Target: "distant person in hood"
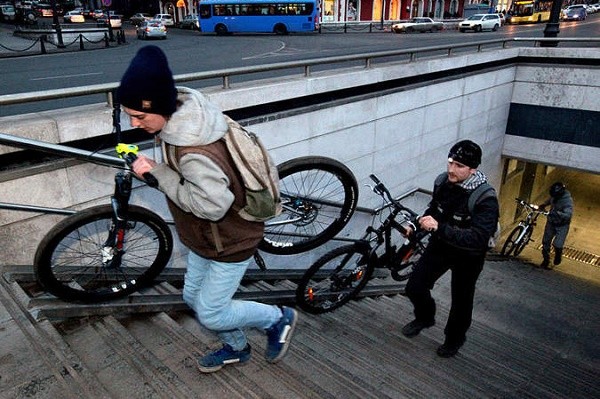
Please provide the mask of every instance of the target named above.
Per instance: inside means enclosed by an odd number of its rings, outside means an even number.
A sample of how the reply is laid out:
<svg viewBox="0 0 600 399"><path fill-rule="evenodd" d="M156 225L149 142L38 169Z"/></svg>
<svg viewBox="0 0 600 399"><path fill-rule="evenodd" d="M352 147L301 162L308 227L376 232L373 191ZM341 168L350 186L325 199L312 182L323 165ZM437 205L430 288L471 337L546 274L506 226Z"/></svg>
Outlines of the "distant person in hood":
<svg viewBox="0 0 600 399"><path fill-rule="evenodd" d="M542 250L543 260L540 266L545 268L550 269L550 254L551 246L554 246L554 254L553 265L558 265L561 263L564 244L569 231L571 221L573 213L573 201L570 193L562 182L556 182L549 188L549 193L550 197L540 206L543 210L546 206L551 206L547 219L542 242Z"/></svg>

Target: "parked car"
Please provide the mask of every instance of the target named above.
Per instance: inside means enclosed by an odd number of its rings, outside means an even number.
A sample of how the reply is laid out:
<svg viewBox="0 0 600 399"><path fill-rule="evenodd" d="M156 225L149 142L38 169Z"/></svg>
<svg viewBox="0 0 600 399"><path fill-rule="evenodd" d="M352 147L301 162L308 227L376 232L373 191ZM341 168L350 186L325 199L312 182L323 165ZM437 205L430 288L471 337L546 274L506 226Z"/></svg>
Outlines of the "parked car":
<svg viewBox="0 0 600 399"><path fill-rule="evenodd" d="M174 22L173 17L169 14L157 14L152 18L155 20L161 21L166 26L174 26Z"/></svg>
<svg viewBox="0 0 600 399"><path fill-rule="evenodd" d="M130 19L130 23L135 26L139 26L142 22L147 21L152 19L152 15L145 13L135 13Z"/></svg>
<svg viewBox="0 0 600 399"><path fill-rule="evenodd" d="M199 24L198 17L193 15L187 15L178 23L178 27L184 29L200 30L200 26Z"/></svg>
<svg viewBox="0 0 600 399"><path fill-rule="evenodd" d="M112 28L117 28L117 29L122 27L122 20L120 15L110 15L108 20L109 24Z"/></svg>
<svg viewBox="0 0 600 399"><path fill-rule="evenodd" d="M63 17L64 22L67 23L81 23L85 22L85 19L82 13L78 11L70 11L66 13L65 13Z"/></svg>
<svg viewBox="0 0 600 399"><path fill-rule="evenodd" d="M16 11L14 6L9 4L4 4L0 5L0 20L6 22L10 22L15 21L16 17Z"/></svg>
<svg viewBox="0 0 600 399"><path fill-rule="evenodd" d="M458 27L460 32L464 32L467 30L472 30L476 32L480 32L483 30L490 30L495 31L499 28L501 24L500 19L498 14L475 14L460 22Z"/></svg>
<svg viewBox="0 0 600 399"><path fill-rule="evenodd" d="M397 23L392 25L392 32L397 33L426 32L424 31L434 32L440 30L444 28L443 22L437 21L427 17L416 17L407 22L403 22Z"/></svg>
<svg viewBox="0 0 600 399"><path fill-rule="evenodd" d="M500 19L501 24L500 25L500 26L504 26L506 23L506 18L504 14L505 13L497 13Z"/></svg>
<svg viewBox="0 0 600 399"><path fill-rule="evenodd" d="M136 29L136 32L138 39L147 39L154 38L167 39L167 29L165 25L161 21L157 20L151 20L142 22Z"/></svg>

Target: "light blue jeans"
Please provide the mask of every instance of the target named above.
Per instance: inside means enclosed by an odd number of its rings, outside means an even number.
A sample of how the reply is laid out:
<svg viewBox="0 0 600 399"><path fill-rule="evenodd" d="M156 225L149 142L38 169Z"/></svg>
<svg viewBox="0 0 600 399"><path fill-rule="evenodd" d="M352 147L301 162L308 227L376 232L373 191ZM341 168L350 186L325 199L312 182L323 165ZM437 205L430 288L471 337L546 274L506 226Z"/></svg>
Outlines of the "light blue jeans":
<svg viewBox="0 0 600 399"><path fill-rule="evenodd" d="M280 309L276 306L250 301L232 300L233 296L237 290L250 262L251 258L241 262L226 263L203 258L190 251L188 257L188 263L184 281L183 299L196 313L196 317L201 324L208 329L216 332L222 342L228 344L235 350L242 350L248 342L242 328L256 328L264 330L270 327L281 318L282 314Z"/></svg>

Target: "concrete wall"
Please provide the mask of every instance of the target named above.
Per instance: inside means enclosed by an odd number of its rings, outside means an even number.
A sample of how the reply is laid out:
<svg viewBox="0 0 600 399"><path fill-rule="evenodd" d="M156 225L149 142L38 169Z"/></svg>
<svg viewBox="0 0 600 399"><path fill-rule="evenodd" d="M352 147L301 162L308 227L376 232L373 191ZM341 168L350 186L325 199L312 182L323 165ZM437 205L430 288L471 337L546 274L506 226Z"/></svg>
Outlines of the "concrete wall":
<svg viewBox="0 0 600 399"><path fill-rule="evenodd" d="M584 138L588 145L563 140L572 132L558 131L549 140L550 132L538 132L537 138L528 137L526 132L522 135L507 134L504 142L503 156L552 165L557 165L600 174L600 71L598 67L600 60L600 49L581 49L569 51L574 62L566 64L558 64L544 69L535 64L524 64L517 67L511 102L549 108L559 110L582 110L589 117L591 126L586 134L593 136ZM553 57L556 53L552 50L534 49L521 49L521 56ZM575 66L577 59L596 60L596 65ZM596 143L590 147L590 142ZM570 121L574 124L578 121Z"/></svg>
<svg viewBox="0 0 600 399"><path fill-rule="evenodd" d="M517 78L528 71L538 75L545 75L543 64L537 68L509 65L451 78L423 83L387 93L364 96L356 100L309 108L303 111L271 116L252 123L249 128L261 136L278 162L302 155L323 155L333 157L347 164L355 174L361 188L360 205L371 207L379 205L376 197L363 187L370 173L377 173L397 194L415 187L431 189L434 177L445 168L448 148L457 140L469 138L483 145L484 158L481 168L496 187L500 187L505 128L511 101L515 101L515 93L529 93ZM210 89L203 91L225 111L262 103L265 98L275 101L443 70L490 63L513 58L526 50L532 55L548 57L580 55L584 50L556 49L505 49L453 57L383 66L366 70L362 68L315 74L310 77L238 85L230 90ZM2 202L80 209L96 203L105 203L112 192L114 169L90 164L86 164L1 182ZM102 104L68 111L57 116L56 112L0 119L0 131L55 142L67 142L83 132L89 136L104 134L111 130L110 109ZM0 264L31 264L38 242L60 217L4 210L0 215L0 239L3 244ZM167 217L162 196L154 190L141 187L134 193L132 202L150 207ZM599 99L598 80L591 77L589 94ZM13 150L0 145L0 153Z"/></svg>

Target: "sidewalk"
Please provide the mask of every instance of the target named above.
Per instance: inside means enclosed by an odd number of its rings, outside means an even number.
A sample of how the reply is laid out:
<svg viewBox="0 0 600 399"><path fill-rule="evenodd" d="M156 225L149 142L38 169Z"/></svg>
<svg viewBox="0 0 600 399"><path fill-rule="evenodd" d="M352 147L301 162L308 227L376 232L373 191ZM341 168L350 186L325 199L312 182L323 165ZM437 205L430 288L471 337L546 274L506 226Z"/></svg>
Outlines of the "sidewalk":
<svg viewBox="0 0 600 399"><path fill-rule="evenodd" d="M63 39L64 47L59 47L55 44L47 40L42 43L41 39L42 33L36 37L31 39L14 35L15 27L8 24L0 24L0 58L16 57L28 55L38 55L50 53L60 53L65 52L80 51L84 49L94 49L105 48L109 46L113 47L124 43L118 43L117 38L113 35L114 40L107 42L104 37L104 33L98 32L83 35L81 39L78 32L75 33L63 32Z"/></svg>
<svg viewBox="0 0 600 399"><path fill-rule="evenodd" d="M41 45L39 40L32 40L19 37L13 35L14 31L14 27L12 25L2 24L0 27L0 57L20 56L25 55L41 54Z"/></svg>

